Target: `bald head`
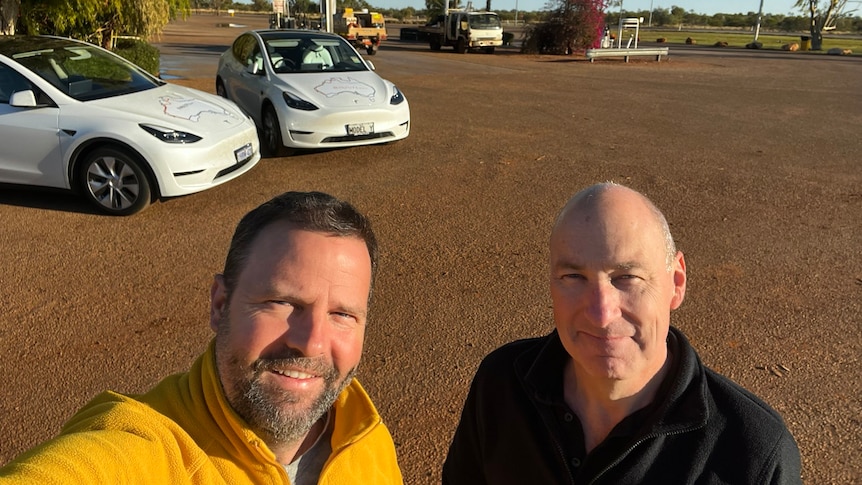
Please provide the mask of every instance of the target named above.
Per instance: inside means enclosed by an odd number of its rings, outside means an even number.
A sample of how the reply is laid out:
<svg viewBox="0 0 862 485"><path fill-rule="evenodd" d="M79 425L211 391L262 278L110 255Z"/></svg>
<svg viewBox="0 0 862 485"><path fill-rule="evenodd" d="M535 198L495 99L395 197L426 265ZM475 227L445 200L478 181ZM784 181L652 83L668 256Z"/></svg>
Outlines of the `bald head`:
<svg viewBox="0 0 862 485"><path fill-rule="evenodd" d="M605 385L611 383L625 395L642 390L663 367L667 360L667 337L670 326L670 315L684 300L686 285L685 261L681 252L676 252L664 217L645 196L629 188L611 183L603 183L586 188L571 198L558 216L549 241L549 279L555 324L562 343L572 360L579 389L582 382L593 382L595 389L609 389Z"/></svg>
<svg viewBox="0 0 862 485"><path fill-rule="evenodd" d="M611 237L609 233L616 223L634 224L640 227L639 235L644 238L660 238L665 251L665 262L667 270L671 271L676 253L676 247L666 219L659 209L647 198L642 194L627 187L611 182L606 182L587 187L570 198L557 217L551 235L552 241L577 226L584 230L598 231Z"/></svg>

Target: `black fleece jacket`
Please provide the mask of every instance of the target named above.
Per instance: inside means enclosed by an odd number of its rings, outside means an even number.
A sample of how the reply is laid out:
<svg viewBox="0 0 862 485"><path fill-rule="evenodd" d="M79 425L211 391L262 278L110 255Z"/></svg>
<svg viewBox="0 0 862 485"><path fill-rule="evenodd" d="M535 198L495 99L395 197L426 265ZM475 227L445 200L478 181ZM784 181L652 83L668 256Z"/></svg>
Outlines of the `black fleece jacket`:
<svg viewBox="0 0 862 485"><path fill-rule="evenodd" d="M653 403L629 416L616 426L609 436L588 454L584 448L582 429L578 418L564 403L562 397L562 368L568 356L555 331L544 337L517 341L497 349L485 358L476 373L443 468L442 481L444 485L569 484L802 484L799 449L779 414L750 392L703 365L693 348L679 330L671 328L668 344L673 356L673 364Z"/></svg>

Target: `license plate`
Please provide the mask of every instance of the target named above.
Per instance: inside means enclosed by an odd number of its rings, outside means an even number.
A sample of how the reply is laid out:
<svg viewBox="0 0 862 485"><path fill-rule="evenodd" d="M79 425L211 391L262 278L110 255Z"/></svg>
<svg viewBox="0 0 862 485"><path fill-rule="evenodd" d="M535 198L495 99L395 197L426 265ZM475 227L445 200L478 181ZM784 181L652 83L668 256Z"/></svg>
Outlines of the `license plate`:
<svg viewBox="0 0 862 485"><path fill-rule="evenodd" d="M366 135L374 133L374 125L373 121L368 123L364 123L350 124L346 125L347 133L348 135L353 136Z"/></svg>
<svg viewBox="0 0 862 485"><path fill-rule="evenodd" d="M252 157L253 155L253 149L251 143L249 143L238 149L234 152L237 163L240 163Z"/></svg>

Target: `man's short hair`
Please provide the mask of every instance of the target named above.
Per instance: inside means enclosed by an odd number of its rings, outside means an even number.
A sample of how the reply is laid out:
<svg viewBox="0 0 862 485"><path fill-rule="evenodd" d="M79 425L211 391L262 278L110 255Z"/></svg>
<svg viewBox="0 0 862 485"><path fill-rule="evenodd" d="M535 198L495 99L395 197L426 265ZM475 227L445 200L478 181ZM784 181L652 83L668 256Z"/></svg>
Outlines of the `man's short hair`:
<svg viewBox="0 0 862 485"><path fill-rule="evenodd" d="M342 237L355 237L365 242L371 261L371 284L372 288L376 274L378 257L377 241L369 220L349 203L322 192L292 192L281 194L247 213L240 221L234 233L226 259L223 272L224 282L228 298L232 292L249 255L250 248L257 235L270 224L282 221L290 223L295 229L321 233Z"/></svg>

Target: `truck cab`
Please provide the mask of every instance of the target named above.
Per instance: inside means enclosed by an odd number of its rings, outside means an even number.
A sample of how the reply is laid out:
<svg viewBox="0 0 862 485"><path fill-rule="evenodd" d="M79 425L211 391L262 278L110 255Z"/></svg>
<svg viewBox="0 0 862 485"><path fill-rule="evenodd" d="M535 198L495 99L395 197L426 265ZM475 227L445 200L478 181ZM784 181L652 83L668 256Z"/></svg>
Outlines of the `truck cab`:
<svg viewBox="0 0 862 485"><path fill-rule="evenodd" d="M424 30L428 35L430 47L434 50L439 50L443 45L452 46L456 52L463 53L471 49L480 49L487 53L493 53L496 46L502 45L502 37L503 29L498 15L494 12L459 10L451 9L446 13L439 16L428 24Z"/></svg>

